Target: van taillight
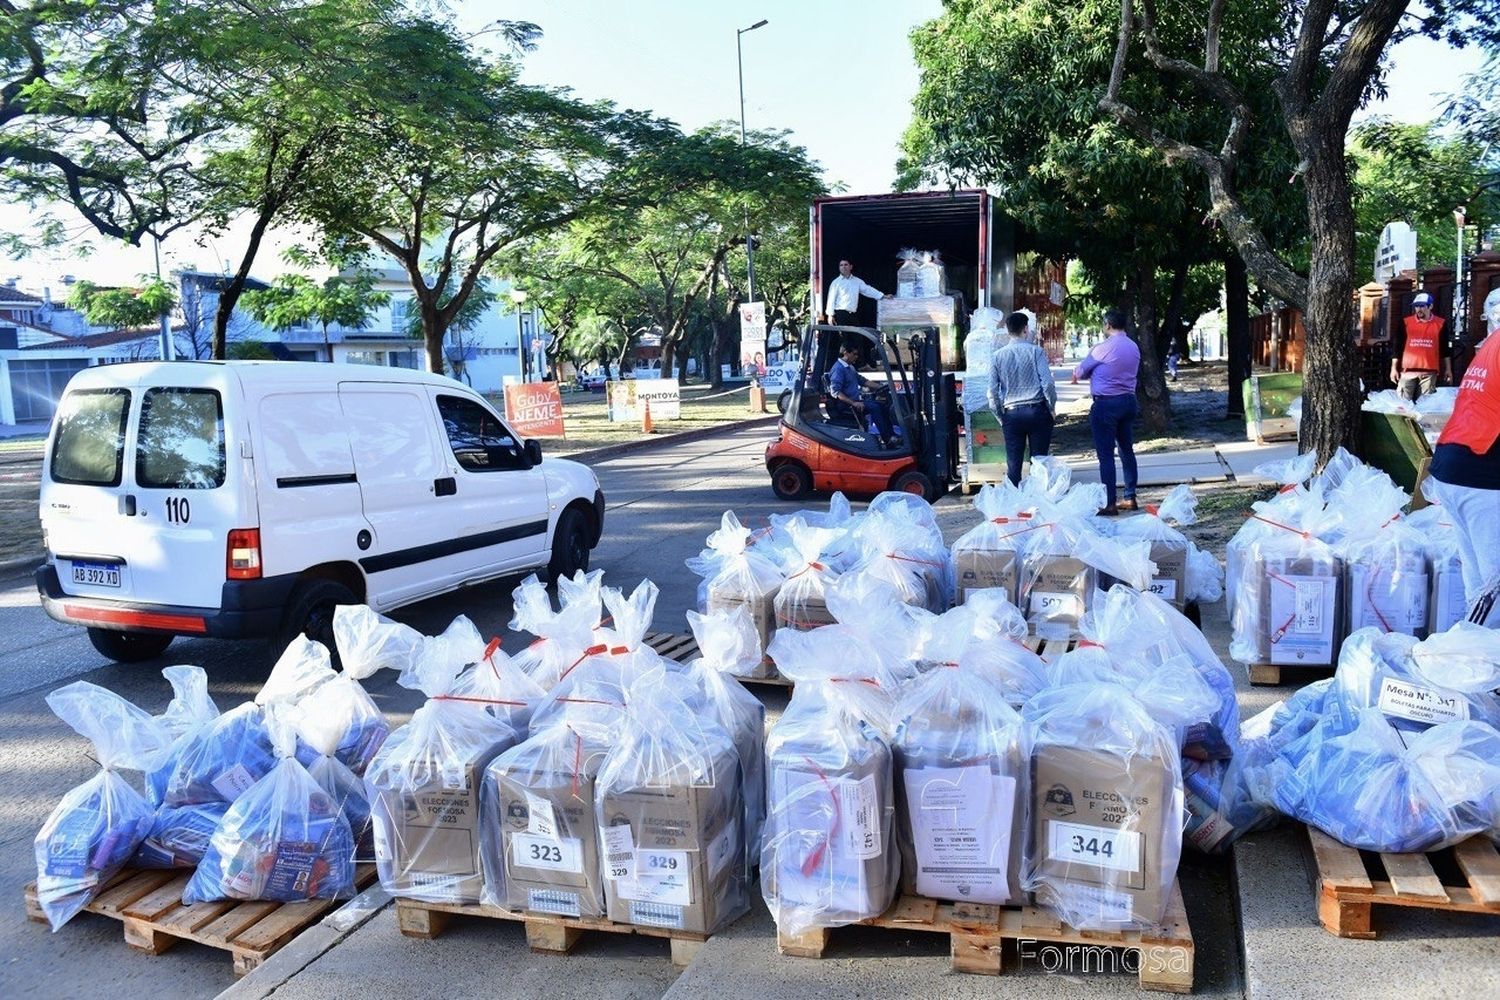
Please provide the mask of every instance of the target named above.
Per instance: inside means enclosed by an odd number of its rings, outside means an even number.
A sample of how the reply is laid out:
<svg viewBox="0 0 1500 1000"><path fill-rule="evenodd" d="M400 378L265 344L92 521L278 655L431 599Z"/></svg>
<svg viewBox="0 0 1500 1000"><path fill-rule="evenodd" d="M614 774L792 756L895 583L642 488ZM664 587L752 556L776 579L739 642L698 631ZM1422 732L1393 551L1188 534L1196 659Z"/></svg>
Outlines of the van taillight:
<svg viewBox="0 0 1500 1000"><path fill-rule="evenodd" d="M262 574L259 528L233 529L229 531L227 543L226 578L233 580L259 579Z"/></svg>

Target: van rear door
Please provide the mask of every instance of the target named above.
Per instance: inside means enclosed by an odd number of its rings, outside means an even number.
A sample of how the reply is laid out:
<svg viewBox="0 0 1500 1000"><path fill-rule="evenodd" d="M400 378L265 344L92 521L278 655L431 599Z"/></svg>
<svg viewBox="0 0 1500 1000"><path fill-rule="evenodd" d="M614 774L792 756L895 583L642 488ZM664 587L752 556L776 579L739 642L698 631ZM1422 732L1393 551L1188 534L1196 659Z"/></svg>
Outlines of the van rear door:
<svg viewBox="0 0 1500 1000"><path fill-rule="evenodd" d="M207 608L219 608L225 575L229 529L257 526L253 495L239 486L245 481L240 453L244 429L226 417L226 397L239 385L217 365L143 365L143 373L129 388L98 390L102 393L126 392L130 400L117 484L74 482L80 467L74 459L90 448L95 460L92 478L104 479L109 435L100 431L115 415L113 399L86 389L75 413L92 415L93 431L80 427L76 444L70 428L60 420L51 455L49 501L78 496L77 511L49 526L49 545L57 557L60 582L66 593L142 603ZM78 495L84 490L95 491L87 500Z"/></svg>

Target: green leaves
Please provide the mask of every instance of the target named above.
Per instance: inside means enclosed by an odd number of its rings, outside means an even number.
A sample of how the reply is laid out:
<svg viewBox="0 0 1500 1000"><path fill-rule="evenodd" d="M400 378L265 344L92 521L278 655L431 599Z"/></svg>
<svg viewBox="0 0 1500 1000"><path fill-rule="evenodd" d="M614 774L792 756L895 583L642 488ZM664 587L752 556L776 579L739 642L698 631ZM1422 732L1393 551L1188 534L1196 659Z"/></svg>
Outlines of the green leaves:
<svg viewBox="0 0 1500 1000"><path fill-rule="evenodd" d="M142 275L142 285L135 287L102 287L88 281L79 281L73 287L67 299L67 306L81 313L90 325L119 329L126 329L145 326L155 322L161 315L170 313L176 304L176 291L171 283Z"/></svg>
<svg viewBox="0 0 1500 1000"><path fill-rule="evenodd" d="M335 324L350 329L365 329L376 310L390 303L391 294L374 288L376 276L364 270L336 275L319 282L300 274L287 274L269 288L245 293L242 299L245 308L255 319L273 330L282 331L297 327L317 325L321 329L326 342L329 327Z"/></svg>

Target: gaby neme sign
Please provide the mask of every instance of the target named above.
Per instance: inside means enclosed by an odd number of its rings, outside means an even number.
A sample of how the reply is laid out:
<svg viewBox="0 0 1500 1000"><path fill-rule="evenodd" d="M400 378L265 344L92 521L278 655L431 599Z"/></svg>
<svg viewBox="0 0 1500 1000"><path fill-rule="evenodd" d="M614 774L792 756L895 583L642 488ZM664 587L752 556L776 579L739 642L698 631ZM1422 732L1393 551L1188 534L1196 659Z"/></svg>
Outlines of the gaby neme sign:
<svg viewBox="0 0 1500 1000"><path fill-rule="evenodd" d="M559 388L556 382L521 383L504 386L504 397L506 418L514 431L526 437L564 437L563 414Z"/></svg>
<svg viewBox="0 0 1500 1000"><path fill-rule="evenodd" d="M1386 225L1378 242L1374 262L1374 281L1381 283L1387 282L1403 270L1415 270L1417 265L1417 234L1407 223L1396 221Z"/></svg>

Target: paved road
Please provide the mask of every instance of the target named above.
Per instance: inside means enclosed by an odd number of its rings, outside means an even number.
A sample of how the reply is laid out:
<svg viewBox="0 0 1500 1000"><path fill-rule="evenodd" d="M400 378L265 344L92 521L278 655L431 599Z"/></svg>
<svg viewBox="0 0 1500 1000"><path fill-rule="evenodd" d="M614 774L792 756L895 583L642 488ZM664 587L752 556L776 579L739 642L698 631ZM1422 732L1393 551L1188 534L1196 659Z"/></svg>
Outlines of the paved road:
<svg viewBox="0 0 1500 1000"><path fill-rule="evenodd" d="M759 903L752 914L706 945L693 966L679 978L661 941L609 934L588 935L569 959L531 955L519 925L461 922L435 943L404 939L389 907L277 989L277 997L579 997L820 996L833 997L1017 995L1136 997L1135 977L1124 974L1047 976L1034 966L1000 980L951 975L941 939L858 929L845 933L830 960L786 960L776 954L773 927ZM84 914L55 936L23 919L19 891L34 876L30 839L61 791L93 773L81 742L48 712L42 697L62 680L80 676L107 685L154 711L164 707L168 691L157 670L170 662L197 663L207 667L221 708L253 695L270 662L270 651L259 645L180 640L156 663L127 668L106 665L77 631L50 623L39 611L26 578L0 579L0 775L0 898L13 901L0 907L0 995L76 996L98 994L103 983L122 995L148 994L163 999L212 995L234 982L225 955L188 944L156 959L127 952L116 923ZM1425 923L1389 942L1340 942L1319 931L1295 838L1277 833L1252 839L1236 867L1223 860L1192 859L1183 868L1184 891L1198 947L1199 996L1423 996L1495 994L1500 970L1492 944L1497 922L1434 927ZM698 581L682 567L728 507L751 523L787 507L771 497L760 462L768 432L763 427L602 462L597 467L609 499L606 539L594 556L608 583L629 589L646 574L659 584L656 627L681 631ZM396 617L432 634L458 614L468 614L486 633L503 634L513 581L504 581L406 608ZM382 708L400 721L419 701L383 674L368 685ZM950 541L974 521L966 503L952 496L937 507ZM1207 610L1205 629L1223 653L1225 625L1221 606ZM1246 715L1272 700L1277 691L1242 692ZM778 689L758 688L774 720L786 701ZM1236 909L1235 879L1245 893Z"/></svg>

